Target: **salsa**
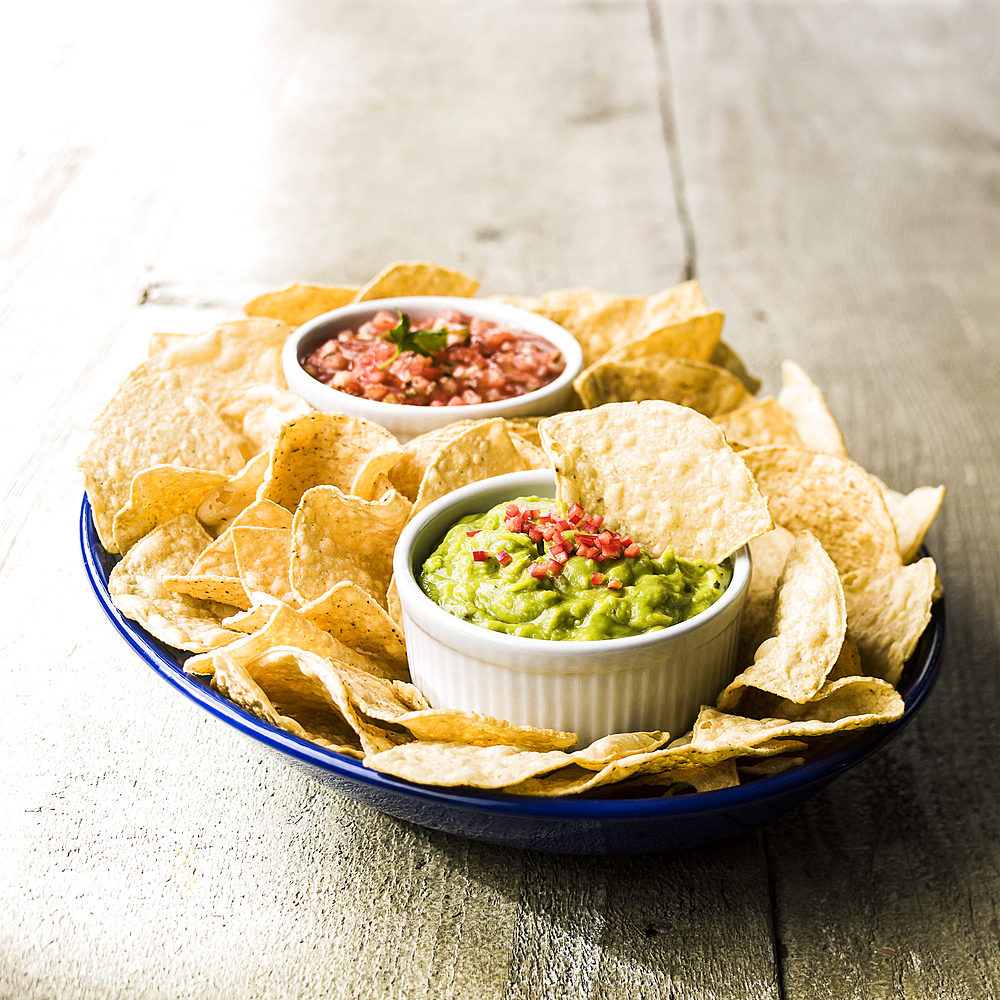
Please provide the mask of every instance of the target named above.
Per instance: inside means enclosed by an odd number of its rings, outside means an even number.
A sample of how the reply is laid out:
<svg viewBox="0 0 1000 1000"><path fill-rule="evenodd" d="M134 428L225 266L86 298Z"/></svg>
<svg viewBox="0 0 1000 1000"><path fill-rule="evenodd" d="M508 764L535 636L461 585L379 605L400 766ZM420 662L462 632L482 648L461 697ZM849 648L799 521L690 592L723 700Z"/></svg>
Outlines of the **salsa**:
<svg viewBox="0 0 1000 1000"><path fill-rule="evenodd" d="M707 609L723 594L733 575L729 560L719 565L677 558L670 547L657 559L644 552L631 538L603 529L601 517L588 515L576 504L563 513L554 501L532 497L498 505L485 514L467 516L454 525L420 570L419 583L424 592L444 610L482 627L512 635L553 640L595 640L639 635L683 622Z"/></svg>
<svg viewBox="0 0 1000 1000"><path fill-rule="evenodd" d="M556 379L566 366L560 350L545 339L513 327L446 309L435 316L417 319L383 310L357 329L344 329L299 359L305 371L318 380L350 395L382 402L423 406L466 405L502 400L535 391Z"/></svg>

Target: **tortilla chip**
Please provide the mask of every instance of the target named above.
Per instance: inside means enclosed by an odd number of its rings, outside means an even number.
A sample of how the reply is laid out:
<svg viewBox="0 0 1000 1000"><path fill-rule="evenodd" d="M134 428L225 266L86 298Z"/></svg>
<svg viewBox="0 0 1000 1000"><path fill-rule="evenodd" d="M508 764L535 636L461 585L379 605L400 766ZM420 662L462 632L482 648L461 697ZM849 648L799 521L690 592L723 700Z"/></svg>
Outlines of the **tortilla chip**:
<svg viewBox="0 0 1000 1000"><path fill-rule="evenodd" d="M776 400L789 416L805 447L814 450L846 457L847 452L840 430L828 409L822 393L795 361L787 360L781 363L783 386Z"/></svg>
<svg viewBox="0 0 1000 1000"><path fill-rule="evenodd" d="M746 447L775 444L793 446L802 446L802 442L788 415L772 397L755 400L741 407L713 416L713 421L723 429L729 442Z"/></svg>
<svg viewBox="0 0 1000 1000"><path fill-rule="evenodd" d="M478 289L480 282L457 271L444 268L429 262L398 262L387 267L358 291L353 300L357 302L399 296L416 296L423 295L473 297Z"/></svg>
<svg viewBox="0 0 1000 1000"><path fill-rule="evenodd" d="M321 683L309 684L310 678L303 677L294 660L251 661L253 672L244 664L230 657L219 656L212 684L225 697L241 708L271 724L300 738L357 758L363 757L364 752L358 735L338 711L329 693ZM281 710L271 701L268 692L281 704Z"/></svg>
<svg viewBox="0 0 1000 1000"><path fill-rule="evenodd" d="M434 501L463 486L496 476L528 469L529 465L514 445L502 417L466 426L435 451L424 473L413 508L415 514Z"/></svg>
<svg viewBox="0 0 1000 1000"><path fill-rule="evenodd" d="M209 533L218 537L237 520L240 514L254 504L257 492L263 483L271 461L270 452L265 452L249 460L243 468L230 477L227 481L207 494L197 509L196 516Z"/></svg>
<svg viewBox="0 0 1000 1000"><path fill-rule="evenodd" d="M474 426L475 421L462 420L423 434L413 438L403 446L403 453L398 462L388 473L390 480L396 489L410 500L415 501L424 475L439 450L450 441L464 433L468 428Z"/></svg>
<svg viewBox="0 0 1000 1000"><path fill-rule="evenodd" d="M861 675L861 662L857 646L850 637L845 636L845 639L837 659L827 676L827 681L833 681L844 677Z"/></svg>
<svg viewBox="0 0 1000 1000"><path fill-rule="evenodd" d="M538 424L541 418L539 415L534 417L512 418L504 418L508 430L512 435L516 434L531 444L540 447L540 437L538 431Z"/></svg>
<svg viewBox="0 0 1000 1000"><path fill-rule="evenodd" d="M281 429L273 448L273 458L258 496L280 504L294 512L305 491L319 485L334 486L346 493L353 493L356 487L370 491L378 475L390 469L401 456L402 451L392 434L380 426L364 419L338 413L314 412L288 422Z"/></svg>
<svg viewBox="0 0 1000 1000"><path fill-rule="evenodd" d="M945 494L945 487L919 487L905 495L890 488L877 477L872 476L880 490L896 530L898 548L904 565L910 563L916 558L925 536L940 508Z"/></svg>
<svg viewBox="0 0 1000 1000"><path fill-rule="evenodd" d="M283 425L292 419L312 412L312 407L298 396L276 385L258 384L244 386L228 394L217 406L217 411L227 426L239 440L242 453L248 460L270 449Z"/></svg>
<svg viewBox="0 0 1000 1000"><path fill-rule="evenodd" d="M726 342L719 340L708 360L712 363L726 369L738 378L751 395L755 395L761 389L761 381L749 373L743 360Z"/></svg>
<svg viewBox="0 0 1000 1000"><path fill-rule="evenodd" d="M379 661L352 649L307 621L299 612L280 601L271 598L271 612L264 627L250 635L239 634L236 640L227 647L227 653L240 663L245 664L276 646L291 646L379 676L383 676L383 667ZM216 659L211 651L188 659L183 666L186 673L210 677L216 669ZM268 601L266 595L261 595L264 604Z"/></svg>
<svg viewBox="0 0 1000 1000"><path fill-rule="evenodd" d="M478 746L506 745L541 751L569 748L577 742L577 734L517 725L480 714L455 709L429 708L422 711L409 713L394 720L411 731L416 739L448 743L462 743Z"/></svg>
<svg viewBox="0 0 1000 1000"><path fill-rule="evenodd" d="M164 577L186 573L202 550L212 541L191 514L184 514L158 527L135 544L111 572L108 587L113 603L127 617L137 622L156 638L177 649L200 652L230 643L240 638L239 634L223 627L220 621L237 610L231 607L199 600L171 592L164 585Z"/></svg>
<svg viewBox="0 0 1000 1000"><path fill-rule="evenodd" d="M151 334L148 344L148 356L150 357L187 339L191 335L176 333L167 333L164 332Z"/></svg>
<svg viewBox="0 0 1000 1000"><path fill-rule="evenodd" d="M586 748L568 754L562 750L536 751L507 745L479 746L457 743L420 741L403 745L381 754L365 757L364 766L408 780L446 787L466 785L481 788L499 788L520 783L529 778L565 767L576 762L585 767L598 768L625 755L640 754L661 744L666 737L661 733L636 733L605 737Z"/></svg>
<svg viewBox="0 0 1000 1000"><path fill-rule="evenodd" d="M228 477L223 473L170 465L157 465L137 472L132 478L128 502L115 515L112 528L118 551L125 554L133 544L156 527L184 513L193 514L204 497L215 487L227 481Z"/></svg>
<svg viewBox="0 0 1000 1000"><path fill-rule="evenodd" d="M717 563L772 526L766 504L743 461L726 443L724 434L712 421L691 409L661 400L635 403L611 403L597 409L547 417L538 424L544 448L554 465L560 502L569 505L579 503L588 513L604 515L606 528L628 534L645 550L658 555L671 545L679 556Z"/></svg>
<svg viewBox="0 0 1000 1000"><path fill-rule="evenodd" d="M718 343L724 320L724 313L716 311L700 315L696 315L660 328L654 328L642 337L613 346L599 361L636 362L651 358L675 357L708 363Z"/></svg>
<svg viewBox="0 0 1000 1000"><path fill-rule="evenodd" d="M168 372L179 375L186 392L199 397L214 408L234 389L254 383L267 383L287 388L281 363L281 350L292 328L277 320L255 318L220 324L199 335L187 337L160 351L134 369L124 383L123 388L144 378Z"/></svg>
<svg viewBox="0 0 1000 1000"><path fill-rule="evenodd" d="M692 408L709 417L744 406L752 399L739 381L726 370L708 363L684 358L663 355L646 357L633 361L602 361L586 369L574 382L574 387L585 407L592 408L606 403L661 399Z"/></svg>
<svg viewBox="0 0 1000 1000"><path fill-rule="evenodd" d="M359 289L348 287L335 287L293 283L280 290L264 294L245 304L242 309L248 317L268 317L282 321L292 327L296 327L319 315L342 307L353 301Z"/></svg>
<svg viewBox="0 0 1000 1000"><path fill-rule="evenodd" d="M816 536L838 569L845 592L848 614L848 633L857 644L865 673L896 683L929 619L936 570L930 558L904 567L897 546L895 530L878 486L859 465L839 456L793 448L761 447L740 452L767 498L773 519L795 533L806 528Z"/></svg>
<svg viewBox="0 0 1000 1000"><path fill-rule="evenodd" d="M220 418L200 399L185 392L177 375L167 374L133 382L118 391L94 423L92 440L77 462L85 478L96 527L103 547L113 553L119 550L113 531L114 516L129 500L133 475L145 469L164 464L231 474L243 467L243 459L236 440Z"/></svg>
<svg viewBox="0 0 1000 1000"><path fill-rule="evenodd" d="M844 594L836 568L818 541L806 530L795 538L778 583L776 601L767 630L771 636L757 649L753 663L722 691L717 700L719 710L729 710L737 705L744 690L750 688L766 691L797 703L809 701L817 694L838 657L843 644L847 622Z"/></svg>
<svg viewBox="0 0 1000 1000"><path fill-rule="evenodd" d="M294 607L300 603L292 588L289 572L291 555L292 533L289 528L234 526L231 530L233 543L240 579L247 593L265 593Z"/></svg>
<svg viewBox="0 0 1000 1000"><path fill-rule="evenodd" d="M346 580L355 582L384 608L386 603L386 590L392 575L392 559L395 544L410 515L411 503L395 491L376 503L342 493L337 487L320 486L307 491L294 516L291 567L291 582L301 600L306 603L322 596L336 583Z"/></svg>

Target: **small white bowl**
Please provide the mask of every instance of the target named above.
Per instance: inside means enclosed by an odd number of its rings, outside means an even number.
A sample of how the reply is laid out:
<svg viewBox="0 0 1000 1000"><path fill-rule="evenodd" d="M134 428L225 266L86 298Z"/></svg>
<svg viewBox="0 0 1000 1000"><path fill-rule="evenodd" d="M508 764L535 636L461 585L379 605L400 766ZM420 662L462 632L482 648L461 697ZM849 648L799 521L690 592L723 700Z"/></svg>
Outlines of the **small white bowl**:
<svg viewBox="0 0 1000 1000"><path fill-rule="evenodd" d="M437 296L410 296L365 301L348 305L316 317L296 329L284 345L282 359L284 372L289 388L317 409L351 414L381 424L404 443L413 437L460 420L499 417L545 416L570 408L572 397L572 383L582 368L582 350L574 337L552 321L533 313L502 303L468 298ZM530 393L500 401L459 406L433 407L382 403L344 393L315 379L302 368L299 359L339 330L358 327L382 310L404 312L416 319L434 315L446 309L454 309L467 315L495 322L503 322L543 338L559 348L566 363L563 373L551 383Z"/></svg>
<svg viewBox="0 0 1000 1000"><path fill-rule="evenodd" d="M690 730L702 704L713 704L719 692L735 677L740 615L750 584L751 562L747 546L733 555L733 577L725 593L708 610L676 625L639 636L592 641L553 641L513 636L485 629L444 611L421 591L415 575L450 527L466 514L484 513L500 503L524 496L555 496L554 479L550 471L530 471L493 478L456 490L421 511L404 529L396 546L393 567L402 613L411 677L433 706L469 710L520 724L578 733L581 746L612 733L663 730L676 737Z"/></svg>

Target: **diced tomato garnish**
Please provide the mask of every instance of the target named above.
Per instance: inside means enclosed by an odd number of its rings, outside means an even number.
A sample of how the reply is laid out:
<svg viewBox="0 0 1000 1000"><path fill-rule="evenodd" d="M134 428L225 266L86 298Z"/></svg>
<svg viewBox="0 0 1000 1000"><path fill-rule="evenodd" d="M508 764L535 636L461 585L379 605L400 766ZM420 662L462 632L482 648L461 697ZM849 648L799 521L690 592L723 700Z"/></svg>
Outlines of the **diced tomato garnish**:
<svg viewBox="0 0 1000 1000"><path fill-rule="evenodd" d="M633 558L641 555L641 548L634 542L626 547L623 554L627 557Z"/></svg>
<svg viewBox="0 0 1000 1000"><path fill-rule="evenodd" d="M592 586L596 587L601 585L604 581L605 577L604 573L596 572L592 575L591 582Z"/></svg>
<svg viewBox="0 0 1000 1000"><path fill-rule="evenodd" d="M512 559L511 555L505 550L500 549L496 554L496 559L501 566L507 565Z"/></svg>
<svg viewBox="0 0 1000 1000"><path fill-rule="evenodd" d="M609 590L619 590L622 588L622 584L621 580L613 578L614 579L609 580L607 585Z"/></svg>
<svg viewBox="0 0 1000 1000"><path fill-rule="evenodd" d="M578 525L583 516L584 512L580 504L574 503L567 513L567 519L574 525Z"/></svg>
<svg viewBox="0 0 1000 1000"><path fill-rule="evenodd" d="M534 562L529 569L529 575L535 578L543 578L546 574L545 564L541 562Z"/></svg>
<svg viewBox="0 0 1000 1000"><path fill-rule="evenodd" d="M490 557L490 552L483 550L474 550L472 554L474 561L480 562L487 561Z"/></svg>
<svg viewBox="0 0 1000 1000"><path fill-rule="evenodd" d="M475 529L477 530L467 531L466 534L469 537L473 537L477 534L478 534L480 529Z"/></svg>

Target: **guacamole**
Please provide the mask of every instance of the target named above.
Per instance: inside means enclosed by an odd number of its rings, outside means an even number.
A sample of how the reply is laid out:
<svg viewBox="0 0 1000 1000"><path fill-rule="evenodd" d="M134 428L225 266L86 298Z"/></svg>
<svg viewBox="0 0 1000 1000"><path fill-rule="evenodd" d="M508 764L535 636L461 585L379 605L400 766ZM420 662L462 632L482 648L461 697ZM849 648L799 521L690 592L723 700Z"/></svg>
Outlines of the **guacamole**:
<svg viewBox="0 0 1000 1000"><path fill-rule="evenodd" d="M706 611L722 594L733 577L729 560L717 565L677 558L670 547L657 559L641 551L631 538L603 529L601 518L588 515L577 505L563 512L553 500L532 497L498 505L484 515L468 515L451 528L417 575L421 588L435 603L454 615L485 628L514 635L551 640L595 640L632 636L667 627Z"/></svg>

